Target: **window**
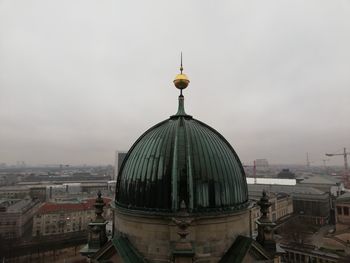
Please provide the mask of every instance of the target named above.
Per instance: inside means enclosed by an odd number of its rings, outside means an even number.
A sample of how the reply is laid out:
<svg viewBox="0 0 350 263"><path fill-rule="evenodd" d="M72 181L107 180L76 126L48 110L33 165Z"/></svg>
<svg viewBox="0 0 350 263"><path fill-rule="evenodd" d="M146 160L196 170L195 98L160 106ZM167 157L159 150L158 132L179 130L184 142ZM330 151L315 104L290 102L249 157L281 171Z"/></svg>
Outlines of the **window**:
<svg viewBox="0 0 350 263"><path fill-rule="evenodd" d="M276 220L276 214L274 212L272 215L272 221L275 222Z"/></svg>
<svg viewBox="0 0 350 263"><path fill-rule="evenodd" d="M348 216L349 214L349 208L347 207L343 207L343 209L344 215Z"/></svg>
<svg viewBox="0 0 350 263"><path fill-rule="evenodd" d="M337 214L340 215L342 214L342 207L338 206L337 207Z"/></svg>
<svg viewBox="0 0 350 263"><path fill-rule="evenodd" d="M276 210L276 206L274 202L271 207L271 210L274 211Z"/></svg>

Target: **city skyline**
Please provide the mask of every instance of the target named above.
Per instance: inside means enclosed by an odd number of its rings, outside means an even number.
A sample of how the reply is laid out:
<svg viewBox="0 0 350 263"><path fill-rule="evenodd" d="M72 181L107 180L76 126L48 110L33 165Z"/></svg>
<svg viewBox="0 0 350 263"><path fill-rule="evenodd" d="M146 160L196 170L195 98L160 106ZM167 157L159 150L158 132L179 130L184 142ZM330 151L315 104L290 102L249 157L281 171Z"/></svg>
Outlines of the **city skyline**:
<svg viewBox="0 0 350 263"><path fill-rule="evenodd" d="M243 162L249 164L255 159L267 158L270 163L306 164L306 152L309 152L312 165L323 165L324 153L341 152L344 146L350 148L349 138L350 68L350 4L346 2L293 1L241 2L217 4L203 1L199 4L184 2L171 4L155 1L156 6L131 2L125 3L84 1L80 2L62 1L51 3L44 1L1 1L0 6L0 162L11 164L22 160L29 164L113 164L115 150L127 150L142 132L176 112L178 91L173 87L172 80L178 72L180 51L184 52L184 70L192 82L184 92L186 112L216 128L233 146ZM343 165L343 157L333 157L328 165Z"/></svg>

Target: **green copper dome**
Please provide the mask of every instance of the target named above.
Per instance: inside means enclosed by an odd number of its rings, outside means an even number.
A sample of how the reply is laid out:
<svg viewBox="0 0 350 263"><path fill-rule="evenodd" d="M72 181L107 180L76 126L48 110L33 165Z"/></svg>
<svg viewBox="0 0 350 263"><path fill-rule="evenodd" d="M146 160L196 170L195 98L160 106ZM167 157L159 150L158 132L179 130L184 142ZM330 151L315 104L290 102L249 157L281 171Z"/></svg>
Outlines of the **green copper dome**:
<svg viewBox="0 0 350 263"><path fill-rule="evenodd" d="M186 114L184 110L184 98L180 94L179 101L179 109L177 114L147 130L134 144L129 151L119 171L116 190L116 206L123 207L134 210L138 210L158 212L175 212L179 210L180 204L184 202L189 212L194 213L199 212L232 211L243 209L248 205L248 193L245 175L242 165L236 153L229 143L216 130Z"/></svg>

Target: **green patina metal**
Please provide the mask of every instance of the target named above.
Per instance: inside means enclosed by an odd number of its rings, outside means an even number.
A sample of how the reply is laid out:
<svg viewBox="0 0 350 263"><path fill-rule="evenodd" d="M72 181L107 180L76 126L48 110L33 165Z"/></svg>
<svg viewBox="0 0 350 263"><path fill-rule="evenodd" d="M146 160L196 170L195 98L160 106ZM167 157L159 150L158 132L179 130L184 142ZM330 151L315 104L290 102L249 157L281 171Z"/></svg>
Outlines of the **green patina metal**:
<svg viewBox="0 0 350 263"><path fill-rule="evenodd" d="M216 130L186 114L184 107L184 98L180 94L178 112L167 120L156 125L144 133L134 144L129 151L120 169L117 181L116 196L116 205L131 209L158 212L176 212L183 199L190 212L207 212L240 210L248 205L248 194L245 174L241 163L233 148Z"/></svg>
<svg viewBox="0 0 350 263"><path fill-rule="evenodd" d="M174 118L181 116L184 117L191 117L191 116L186 114L184 106L184 96L182 95L179 96L179 101L178 110L176 114L171 117Z"/></svg>
<svg viewBox="0 0 350 263"><path fill-rule="evenodd" d="M123 262L128 263L145 263L147 262L137 251L126 237L120 236L116 236L118 237L115 237L111 240L113 245L117 251ZM101 262L103 261L98 261Z"/></svg>
<svg viewBox="0 0 350 263"><path fill-rule="evenodd" d="M172 210L175 211L177 210L178 204L178 193L177 188L178 190L177 183L178 173L177 164L178 148L177 150L178 142L178 137L177 133L175 133L174 146L173 156L172 171L171 175L172 181L171 179L172 191L171 197L172 201Z"/></svg>
<svg viewBox="0 0 350 263"><path fill-rule="evenodd" d="M238 236L235 241L223 257L219 262L220 263L238 263L243 262L244 259L248 253L253 241L251 238L242 236Z"/></svg>
<svg viewBox="0 0 350 263"><path fill-rule="evenodd" d="M251 238L238 235L235 241L218 263L238 263L245 262L244 260L247 255L247 254L251 254L254 258L256 261L253 262L273 262L271 256L262 248L260 244Z"/></svg>

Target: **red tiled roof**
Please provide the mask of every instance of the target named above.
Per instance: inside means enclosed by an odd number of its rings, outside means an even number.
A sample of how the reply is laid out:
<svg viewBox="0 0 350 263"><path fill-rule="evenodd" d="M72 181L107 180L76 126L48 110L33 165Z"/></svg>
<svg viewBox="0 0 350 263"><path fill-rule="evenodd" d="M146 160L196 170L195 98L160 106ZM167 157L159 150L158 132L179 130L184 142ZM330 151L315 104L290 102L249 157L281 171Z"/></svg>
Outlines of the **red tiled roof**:
<svg viewBox="0 0 350 263"><path fill-rule="evenodd" d="M96 200L94 197L93 199L89 199L85 200L81 203L52 203L48 202L43 204L39 209L38 213L40 214L44 214L57 212L62 211L66 212L71 211L81 211L90 210L94 209L95 200ZM107 198L103 198L106 205L107 204L108 205L111 201L111 199Z"/></svg>

